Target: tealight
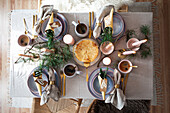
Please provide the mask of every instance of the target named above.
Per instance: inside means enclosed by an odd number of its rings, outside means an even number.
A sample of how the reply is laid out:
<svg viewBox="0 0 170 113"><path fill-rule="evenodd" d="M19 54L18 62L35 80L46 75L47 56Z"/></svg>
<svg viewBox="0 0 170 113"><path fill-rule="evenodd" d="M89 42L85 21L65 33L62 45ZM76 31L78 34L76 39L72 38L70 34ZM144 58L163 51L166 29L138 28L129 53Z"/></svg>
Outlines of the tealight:
<svg viewBox="0 0 170 113"><path fill-rule="evenodd" d="M63 38L64 43L68 44L69 45L73 45L75 42L74 38L69 34L66 34Z"/></svg>
<svg viewBox="0 0 170 113"><path fill-rule="evenodd" d="M111 63L111 59L109 57L105 57L103 60L103 64L106 65L110 65Z"/></svg>
<svg viewBox="0 0 170 113"><path fill-rule="evenodd" d="M121 54L124 55L136 54L136 51L126 51Z"/></svg>
<svg viewBox="0 0 170 113"><path fill-rule="evenodd" d="M146 39L136 42L133 43L132 46L139 46L143 43L147 42L147 39Z"/></svg>

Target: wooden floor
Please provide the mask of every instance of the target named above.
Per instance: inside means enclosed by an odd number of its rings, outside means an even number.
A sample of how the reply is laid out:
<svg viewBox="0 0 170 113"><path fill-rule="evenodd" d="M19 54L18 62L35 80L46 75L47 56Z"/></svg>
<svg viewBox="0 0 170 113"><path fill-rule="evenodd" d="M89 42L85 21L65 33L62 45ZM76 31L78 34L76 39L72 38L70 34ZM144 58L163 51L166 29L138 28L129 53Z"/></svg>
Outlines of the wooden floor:
<svg viewBox="0 0 170 113"><path fill-rule="evenodd" d="M6 70L7 64L7 55L8 45L7 47L8 41L7 39L8 35L8 14L11 10L20 9L37 9L37 1L39 0L0 0L0 26L1 24L0 31L0 89L1 93L0 98L0 113L28 113L32 110L28 109L18 108L11 108L7 106L7 93L8 83L9 81L7 76L9 71ZM157 0L157 1L160 5L160 19L161 39L160 44L161 42L161 50L162 74L161 78L163 82L164 92L164 99L163 104L160 108L160 106L152 106L151 108L151 112L154 113L170 113L170 62L169 58L170 54L170 27L170 4L169 0ZM150 0L136 0L140 2L147 1L152 1Z"/></svg>

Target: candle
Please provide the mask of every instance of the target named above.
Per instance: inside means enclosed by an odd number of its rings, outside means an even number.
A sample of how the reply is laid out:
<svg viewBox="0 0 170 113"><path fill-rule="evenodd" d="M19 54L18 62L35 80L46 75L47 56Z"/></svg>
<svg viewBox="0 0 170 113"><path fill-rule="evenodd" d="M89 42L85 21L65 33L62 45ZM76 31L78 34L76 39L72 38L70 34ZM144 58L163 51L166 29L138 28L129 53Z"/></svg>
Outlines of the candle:
<svg viewBox="0 0 170 113"><path fill-rule="evenodd" d="M46 52L53 53L54 51L54 49L48 50L50 49L42 48L41 51Z"/></svg>
<svg viewBox="0 0 170 113"><path fill-rule="evenodd" d="M105 57L103 60L103 64L106 65L110 65L111 63L111 59L109 57Z"/></svg>
<svg viewBox="0 0 170 113"><path fill-rule="evenodd" d="M126 51L121 54L124 55L136 54L136 52L134 51Z"/></svg>
<svg viewBox="0 0 170 113"><path fill-rule="evenodd" d="M64 36L63 39L64 43L71 45L73 45L75 41L73 37L69 34L68 34Z"/></svg>
<svg viewBox="0 0 170 113"><path fill-rule="evenodd" d="M143 43L147 42L147 39L143 39L145 40L138 41L133 43L132 46L139 46Z"/></svg>

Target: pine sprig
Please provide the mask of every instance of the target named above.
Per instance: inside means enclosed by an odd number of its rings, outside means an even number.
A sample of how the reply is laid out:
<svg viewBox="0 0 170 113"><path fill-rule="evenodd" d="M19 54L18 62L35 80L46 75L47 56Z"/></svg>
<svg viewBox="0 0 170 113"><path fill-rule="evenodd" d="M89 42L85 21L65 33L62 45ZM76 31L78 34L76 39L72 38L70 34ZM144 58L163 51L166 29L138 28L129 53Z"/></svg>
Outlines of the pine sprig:
<svg viewBox="0 0 170 113"><path fill-rule="evenodd" d="M39 59L40 63L39 66L40 66L38 70L39 70L41 73L43 68L47 68L49 70L50 67L56 68L60 68L62 66L69 60L72 58L72 52L70 50L70 46L68 45L63 44L59 41L57 40L56 42L54 39L54 32L52 30L48 30L46 31L46 35L48 39L48 41L47 42L43 42L39 43L41 42L35 44L25 52L24 52L25 54L30 53L28 54L34 56L39 55L40 57L40 61ZM19 62L25 62L23 63L30 61L34 61L33 59L29 58L19 58L21 59L17 60L17 64ZM42 52L41 49L44 48L54 51L55 52ZM36 52L32 51L34 49L38 49L38 53L36 50Z"/></svg>
<svg viewBox="0 0 170 113"><path fill-rule="evenodd" d="M110 27L106 27L105 29L104 27L104 31L101 35L101 39L102 38L101 44L106 41L108 41L112 42L113 41L112 34L112 28Z"/></svg>
<svg viewBox="0 0 170 113"><path fill-rule="evenodd" d="M102 68L100 68L99 76L103 79L106 78L107 73L108 69L108 66L106 70L107 71L102 71Z"/></svg>
<svg viewBox="0 0 170 113"><path fill-rule="evenodd" d="M126 41L127 41L131 38L136 37L136 34L134 30L127 30L126 33L126 37L127 37Z"/></svg>

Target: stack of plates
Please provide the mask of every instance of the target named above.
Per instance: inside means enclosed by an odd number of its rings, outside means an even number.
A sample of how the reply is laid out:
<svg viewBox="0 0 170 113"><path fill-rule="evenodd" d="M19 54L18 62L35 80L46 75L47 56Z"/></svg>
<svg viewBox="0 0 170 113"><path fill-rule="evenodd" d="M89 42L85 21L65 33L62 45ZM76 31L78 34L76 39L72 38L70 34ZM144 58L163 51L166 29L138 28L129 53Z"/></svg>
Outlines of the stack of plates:
<svg viewBox="0 0 170 113"><path fill-rule="evenodd" d="M96 98L102 100L102 95L100 91L100 86L98 81L98 77L100 70L100 68L99 68L95 70L90 74L88 82L88 88L90 93ZM106 99L113 90L114 88L114 79L113 81L114 74L113 76L114 72L114 69L110 68L108 68L107 77L106 76L107 82L107 86L106 97ZM105 71L106 71L107 68L106 67L102 67L102 70Z"/></svg>
<svg viewBox="0 0 170 113"><path fill-rule="evenodd" d="M58 22L62 25L54 30L54 34L55 40L61 40L62 39L65 34L66 36L66 34L68 30L68 22L64 16L62 14L59 13L55 14L54 15L54 22ZM45 20L42 24L41 28L41 32L39 34L40 38L44 40L44 41L48 41L47 36L46 38L45 31L46 27L49 20L49 18Z"/></svg>
<svg viewBox="0 0 170 113"><path fill-rule="evenodd" d="M29 88L31 93L36 96L39 97L40 97L39 92L38 94L38 90L34 81L33 76L34 75L32 75L35 70L39 69L39 67L36 67L36 68L31 71L33 72L31 72L29 77L27 81L27 84ZM49 84L49 77L48 70L45 68L43 68L42 72L42 76L43 80L47 81ZM60 88L61 81L60 77L54 69L54 73L56 78L56 84L60 90ZM44 86L46 87L42 87L42 93L43 93L48 85Z"/></svg>
<svg viewBox="0 0 170 113"><path fill-rule="evenodd" d="M114 12L113 16L114 14L113 19L113 36L112 34L113 39L119 38L120 39L123 35L125 31L125 23L122 17L119 13L115 12ZM104 21L102 23L102 30L104 30L105 26ZM96 19L94 21L93 28L94 30L96 23ZM97 39L102 40L102 38L100 37Z"/></svg>

